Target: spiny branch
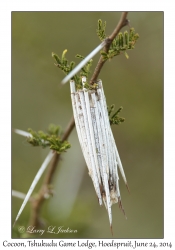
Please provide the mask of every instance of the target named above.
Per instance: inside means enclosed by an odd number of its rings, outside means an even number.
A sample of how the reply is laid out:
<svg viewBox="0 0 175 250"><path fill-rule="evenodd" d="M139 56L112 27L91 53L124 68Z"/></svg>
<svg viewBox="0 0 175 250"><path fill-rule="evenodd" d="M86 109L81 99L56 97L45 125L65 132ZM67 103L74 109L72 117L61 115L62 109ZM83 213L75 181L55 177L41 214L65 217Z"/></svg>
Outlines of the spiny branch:
<svg viewBox="0 0 175 250"><path fill-rule="evenodd" d="M31 208L32 206L31 212L30 225L38 227L40 225L40 221L39 216L42 205L45 199L45 195L50 193L49 192L49 186L51 183L57 166L60 159L60 154L55 153L55 154L47 172L45 176L45 178L41 187L38 193L35 197L32 198L31 203ZM104 49L105 52L108 52L110 45L121 29L123 27L128 24L128 20L126 19L128 12L123 12L117 26L116 27L112 33L107 39L107 42ZM90 82L90 84L93 84L96 80L105 62L105 61L102 60L102 55L96 67ZM72 117L69 122L64 134L62 138L62 141L66 140L69 136L73 129L75 125L74 118Z"/></svg>
<svg viewBox="0 0 175 250"><path fill-rule="evenodd" d="M118 24L112 33L106 40L107 42L104 48L104 52L106 52L107 53L109 49L112 42L118 34L122 28L128 24L129 24L129 21L126 19L127 17L128 12L123 12L120 19ZM94 84L92 83L96 82L98 76L105 62L103 59L103 57L101 56L98 62L91 79L90 82L90 84Z"/></svg>
<svg viewBox="0 0 175 250"><path fill-rule="evenodd" d="M37 195L36 194L36 198L33 197L31 201L32 210L31 212L30 225L38 227L40 224L39 215L42 204L43 203L45 199L45 195L50 193L49 186L51 183L59 160L61 155L55 152L47 173L46 174L45 178L41 187ZM72 117L62 138L62 141L66 140L68 138L74 127L74 118Z"/></svg>

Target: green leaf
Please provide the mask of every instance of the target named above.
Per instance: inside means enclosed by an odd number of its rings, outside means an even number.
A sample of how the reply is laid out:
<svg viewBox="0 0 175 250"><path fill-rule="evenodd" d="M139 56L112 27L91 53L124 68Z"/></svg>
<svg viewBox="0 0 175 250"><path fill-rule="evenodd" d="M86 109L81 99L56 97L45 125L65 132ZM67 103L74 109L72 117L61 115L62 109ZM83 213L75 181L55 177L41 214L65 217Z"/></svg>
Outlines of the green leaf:
<svg viewBox="0 0 175 250"><path fill-rule="evenodd" d="M105 31L106 27L106 22L102 23L102 21L100 18L98 21L98 26L96 31L98 36L101 41L103 41L106 37Z"/></svg>
<svg viewBox="0 0 175 250"><path fill-rule="evenodd" d="M64 50L62 53L61 59L54 53L52 53L52 55L56 61L57 62L56 66L63 71L66 75L70 73L74 67L75 66L75 62L73 61L70 62L70 65L69 63L65 56L67 52L67 50ZM82 89L82 85L81 78L83 76L89 77L88 76L90 73L90 69L92 65L92 61L93 61L92 59L87 62L87 63L81 70L79 73L79 74L74 75L72 78L75 82L77 90L78 89ZM82 59L84 59L84 56L77 54L76 57Z"/></svg>
<svg viewBox="0 0 175 250"><path fill-rule="evenodd" d="M118 116L118 115L121 111L123 109L121 106L113 115L112 113L114 110L114 105L111 105L110 109L108 106L108 111L109 121L111 125L118 125L123 122L124 122L125 118L121 117Z"/></svg>
<svg viewBox="0 0 175 250"><path fill-rule="evenodd" d="M129 59L129 56L126 51L124 53L127 59Z"/></svg>
<svg viewBox="0 0 175 250"><path fill-rule="evenodd" d="M51 124L48 129L48 133L43 133L45 132L41 131L36 132L31 129L28 129L29 133L33 136L32 137L28 137L27 140L31 145L36 146L42 146L43 148L48 147L50 147L50 149L54 150L58 153L60 153L71 147L71 146L68 141L63 141L61 140L61 136L62 132L60 126L57 126L53 124Z"/></svg>
<svg viewBox="0 0 175 250"><path fill-rule="evenodd" d="M121 31L113 41L107 53L103 51L100 52L103 58L103 60L112 59L113 57L118 55L122 53L120 52L124 52L125 55L128 60L129 56L125 50L134 49L134 46L139 37L140 36L136 33L135 32L134 28L131 28L129 32L128 34L128 31L125 31L123 34ZM99 24L98 28L98 32L97 32L101 39L103 29L102 26L102 21L101 21L97 23Z"/></svg>

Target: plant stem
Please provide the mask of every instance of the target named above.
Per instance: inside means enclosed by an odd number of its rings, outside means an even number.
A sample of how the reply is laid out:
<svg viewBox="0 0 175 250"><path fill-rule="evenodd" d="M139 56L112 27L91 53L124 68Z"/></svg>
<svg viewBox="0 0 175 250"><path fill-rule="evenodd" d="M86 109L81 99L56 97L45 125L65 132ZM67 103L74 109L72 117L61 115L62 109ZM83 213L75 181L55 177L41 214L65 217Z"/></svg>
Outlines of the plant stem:
<svg viewBox="0 0 175 250"><path fill-rule="evenodd" d="M31 212L30 222L29 225L32 226L38 227L40 224L39 214L43 203L45 199L45 194L49 193L48 192L48 187L50 183L51 183L58 163L61 157L60 157L61 155L55 152L54 155L54 156L50 164L49 168L42 185L37 195L36 194L36 198L33 197L31 200L32 211ZM64 134L63 133L62 141L66 140L68 138L74 127L74 118L72 117L70 121Z"/></svg>
<svg viewBox="0 0 175 250"><path fill-rule="evenodd" d="M31 214L30 221L29 225L37 227L41 226L41 223L39 217L40 211L43 203L45 199L45 196L48 192L48 188L53 179L56 168L59 161L61 157L61 155L56 153L53 154L55 154L47 172L45 176L45 178L41 187L37 195L31 199ZM112 33L107 39L107 43L103 51L108 52L110 45L121 29L123 27L128 24L128 20L126 19L128 12L123 12L120 19L118 24ZM102 56L101 56L89 84L93 84L96 80L105 62L104 60L103 62ZM74 117L72 117L63 135L62 140L63 141L67 139L75 126Z"/></svg>
<svg viewBox="0 0 175 250"><path fill-rule="evenodd" d="M117 26L116 27L112 33L107 39L107 42L104 48L104 51L107 53L109 49L112 42L116 36L117 36L121 29L129 23L130 22L126 19L128 12L123 12ZM91 86L94 82L96 82L98 76L105 62L103 59L103 57L101 56L98 62L91 79L90 82Z"/></svg>

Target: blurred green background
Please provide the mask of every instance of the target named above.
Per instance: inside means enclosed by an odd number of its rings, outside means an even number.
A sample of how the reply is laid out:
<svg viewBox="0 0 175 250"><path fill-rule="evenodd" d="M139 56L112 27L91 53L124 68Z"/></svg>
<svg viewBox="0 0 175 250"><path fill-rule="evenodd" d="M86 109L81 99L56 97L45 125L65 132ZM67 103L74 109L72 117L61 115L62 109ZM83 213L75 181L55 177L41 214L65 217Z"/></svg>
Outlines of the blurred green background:
<svg viewBox="0 0 175 250"><path fill-rule="evenodd" d="M112 207L113 215L113 224L114 238L162 238L164 234L163 219L163 96L163 12L130 12L128 16L131 26L138 32L140 37L133 51L128 51L129 59L122 55L116 57L105 64L99 77L103 82L108 105L115 104L116 108L123 106L121 116L125 117L125 122L118 126L112 127L116 142L130 188L131 194L128 193L121 177L120 180L120 189L124 208L128 219L124 217L117 204ZM60 82L65 75L55 66L50 53L54 52L60 55L64 49L68 49L67 58L79 62L74 56L78 53L85 56L100 43L96 34L97 20L101 19L107 22L106 34L110 35L118 22L122 12L12 12L12 127L27 131L29 127L35 130L46 130L50 123L59 124L64 130L72 115L72 111L69 84L60 87ZM67 152L62 154L62 160L58 166L53 182L55 192L53 196L44 203L41 213L45 229L51 225L78 230L77 234L58 234L30 235L35 238L112 238L110 230L107 212L104 206L100 207L97 201L96 195L83 158L77 137L75 128L68 139L72 146ZM26 193L35 175L49 151L45 149L35 148L27 143L24 137L12 133L12 189ZM30 216L30 204L27 204L15 227L12 231L12 238L26 237L18 233L18 225L27 227ZM12 197L12 225L22 203L20 199ZM92 72L100 56L95 55ZM39 190L42 179L35 189L35 193ZM122 31L129 28L125 27Z"/></svg>

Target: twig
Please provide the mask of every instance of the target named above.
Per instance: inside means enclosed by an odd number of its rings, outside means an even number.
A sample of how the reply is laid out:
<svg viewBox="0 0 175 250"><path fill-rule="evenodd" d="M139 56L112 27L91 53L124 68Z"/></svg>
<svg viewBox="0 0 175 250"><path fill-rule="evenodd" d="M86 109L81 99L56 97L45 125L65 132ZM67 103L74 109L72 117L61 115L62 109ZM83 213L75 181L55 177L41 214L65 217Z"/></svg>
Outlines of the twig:
<svg viewBox="0 0 175 250"><path fill-rule="evenodd" d="M122 28L128 24L130 22L126 19L128 12L123 12L120 19L118 24L112 33L107 39L107 42L104 48L104 51L107 53L109 49L112 42ZM90 82L91 86L94 82L96 82L98 76L105 62L103 59L103 57L101 56L98 62L91 79Z"/></svg>
<svg viewBox="0 0 175 250"><path fill-rule="evenodd" d="M58 163L60 159L60 154L55 153L55 154L49 168L42 185L36 197L32 199L31 204L32 208L30 221L30 225L37 227L40 225L39 214L43 203L45 199L45 196L48 192L48 187L52 180ZM128 12L123 12L120 19L118 24L112 33L107 39L107 42L104 48L106 52L109 50L110 45L116 36L119 32L121 28L128 24L128 20L126 19ZM97 78L103 66L104 62L100 56L100 59L96 67L93 75L90 82L92 85ZM62 141L66 140L69 136L73 129L75 125L74 118L72 117L62 138Z"/></svg>
<svg viewBox="0 0 175 250"><path fill-rule="evenodd" d="M83 68L86 63L91 59L106 45L107 41L108 40L105 40L99 45L87 56L71 71L62 81L61 83L64 84L68 81L76 74L78 74L76 73L82 69L80 68Z"/></svg>
<svg viewBox="0 0 175 250"><path fill-rule="evenodd" d="M57 154L55 151L54 155L55 154L50 165L47 173L44 180L42 185L38 193L35 198L32 199L31 204L32 208L30 221L30 225L38 227L40 223L39 216L40 211L42 204L45 199L45 195L50 192L49 191L48 187L51 182L59 160L60 158L60 154ZM66 140L68 138L74 127L74 118L72 117L62 138L62 141Z"/></svg>

